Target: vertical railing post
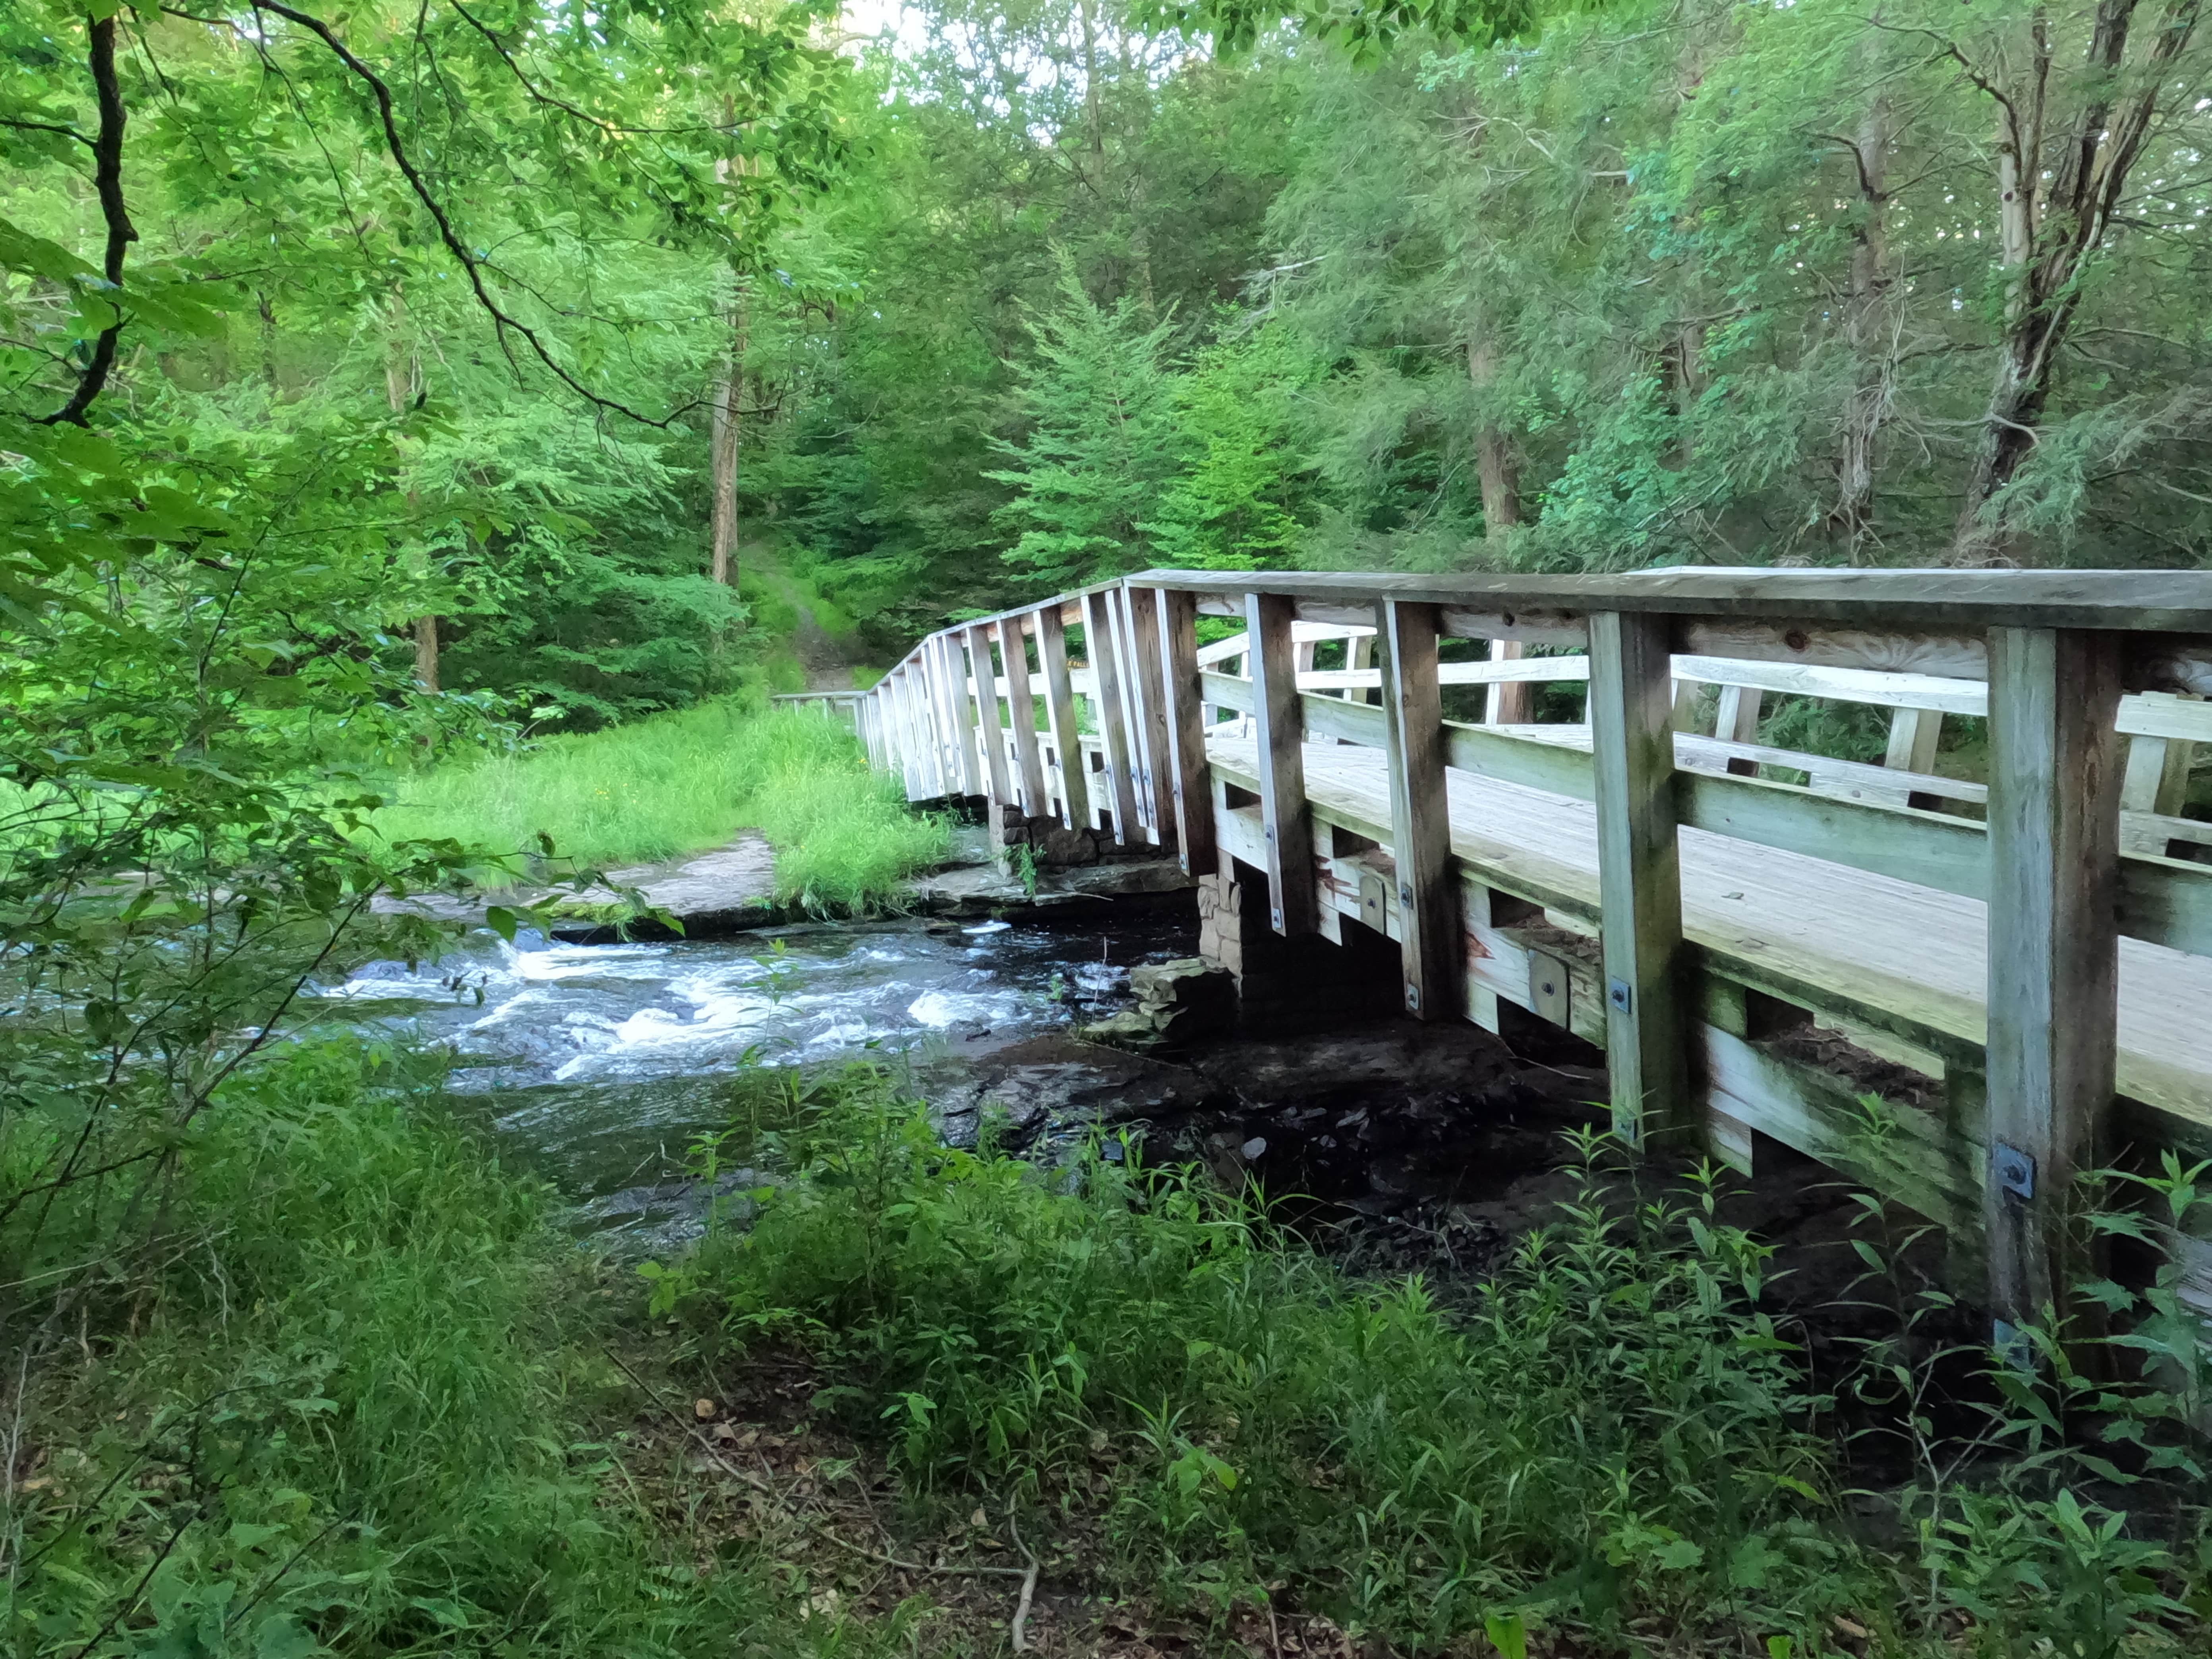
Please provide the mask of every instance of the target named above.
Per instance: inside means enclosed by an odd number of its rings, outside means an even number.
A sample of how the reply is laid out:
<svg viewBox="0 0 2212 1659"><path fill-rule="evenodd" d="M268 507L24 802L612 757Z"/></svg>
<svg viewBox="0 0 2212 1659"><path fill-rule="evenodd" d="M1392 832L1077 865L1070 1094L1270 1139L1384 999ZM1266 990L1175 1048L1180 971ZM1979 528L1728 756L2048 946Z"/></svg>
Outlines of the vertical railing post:
<svg viewBox="0 0 2212 1659"><path fill-rule="evenodd" d="M932 635L927 643L938 708L942 723L939 738L948 751L949 782L955 783L961 795L973 797L985 793L978 763L972 710L969 708L959 647L950 631Z"/></svg>
<svg viewBox="0 0 2212 1659"><path fill-rule="evenodd" d="M1516 725L1530 723L1532 710L1533 687L1526 681L1492 682L1486 690L1484 723L1491 725ZM1489 659L1494 662L1521 659L1526 648L1520 641L1498 640L1492 642Z"/></svg>
<svg viewBox="0 0 2212 1659"><path fill-rule="evenodd" d="M1928 774L1935 769L1943 714L1936 710L1900 708L1893 715L1884 764L1889 768Z"/></svg>
<svg viewBox="0 0 2212 1659"><path fill-rule="evenodd" d="M984 762L983 779L988 789L990 824L994 843L1002 828L1002 807L1012 799L1001 723L989 628L980 623L969 626L965 631Z"/></svg>
<svg viewBox="0 0 2212 1659"><path fill-rule="evenodd" d="M1078 727L1071 675L1066 653L1063 622L1057 601L1039 609L1036 613L1040 671L1046 682L1047 710L1051 736L1060 769L1063 822L1070 829L1084 829L1090 822L1088 781Z"/></svg>
<svg viewBox="0 0 2212 1659"><path fill-rule="evenodd" d="M1120 594L1127 625L1128 678L1138 773L1152 842L1165 847L1176 834L1168 768L1169 744L1159 617L1155 590L1123 586Z"/></svg>
<svg viewBox="0 0 2212 1659"><path fill-rule="evenodd" d="M1377 615L1382 650L1385 745L1390 790L1393 854L1398 889L1405 1009L1423 1020L1455 1018L1463 1015L1464 930L1449 867L1449 820L1437 664L1439 611L1432 605L1387 601Z"/></svg>
<svg viewBox="0 0 2212 1659"><path fill-rule="evenodd" d="M1687 1127L1691 1121L1685 1050L1686 996L1674 763L1670 628L1664 615L1606 611L1591 614L1589 705L1600 868L1602 956L1607 992L1607 1057L1615 1132L1629 1146L1641 1147L1651 1133Z"/></svg>
<svg viewBox="0 0 2212 1659"><path fill-rule="evenodd" d="M893 671L901 752L910 799L932 799L943 793L936 786L934 769L931 767L920 725L915 683L910 662L902 662Z"/></svg>
<svg viewBox="0 0 2212 1659"><path fill-rule="evenodd" d="M1253 669L1255 736L1273 931L1292 938L1314 931L1319 920L1313 837L1304 776L1304 723L1291 641L1293 601L1286 596L1249 592L1245 598L1251 648L1247 658Z"/></svg>
<svg viewBox="0 0 2212 1659"><path fill-rule="evenodd" d="M1212 874L1217 864L1216 833L1206 745L1206 715L1201 699L1195 628L1196 596L1163 589L1155 591L1159 616L1174 818L1178 860L1184 873L1194 876Z"/></svg>
<svg viewBox="0 0 2212 1659"><path fill-rule="evenodd" d="M2068 1212L2073 1176L2094 1164L2115 1091L2118 1009L2118 769L2114 723L2122 688L2119 637L2106 633L2001 628L1990 629L1989 972L1986 1084L1990 1167L1985 1194L1993 1313L2009 1327L2042 1320L2046 1307L2065 1308L2088 1265Z"/></svg>
<svg viewBox="0 0 2212 1659"><path fill-rule="evenodd" d="M1028 663L1026 639L1019 614L1000 617L995 629L1007 684L1007 702L1024 813L1034 817L1046 815L1050 811L1036 728L1034 696Z"/></svg>
<svg viewBox="0 0 2212 1659"><path fill-rule="evenodd" d="M1124 694L1119 651L1113 625L1114 596L1109 590L1085 593L1082 599L1087 653L1093 678L1095 698L1112 796L1115 839L1125 847L1138 842L1136 801L1124 715Z"/></svg>

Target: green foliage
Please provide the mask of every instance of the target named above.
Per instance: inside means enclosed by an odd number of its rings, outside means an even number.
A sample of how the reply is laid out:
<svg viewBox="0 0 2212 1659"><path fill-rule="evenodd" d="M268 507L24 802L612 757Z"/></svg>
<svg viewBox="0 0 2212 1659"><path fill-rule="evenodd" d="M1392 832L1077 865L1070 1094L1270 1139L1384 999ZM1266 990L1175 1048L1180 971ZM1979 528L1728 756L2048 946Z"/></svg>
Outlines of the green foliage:
<svg viewBox="0 0 2212 1659"><path fill-rule="evenodd" d="M225 1095L188 1135L161 1193L158 1264L82 1302L88 1336L35 1372L25 1438L47 1453L36 1492L13 1495L7 1544L15 1577L5 1638L13 1653L283 1655L517 1650L564 1654L726 1652L763 1626L771 1605L759 1580L738 1569L704 1579L626 1492L606 1447L590 1443L585 1409L607 1384L585 1267L547 1224L544 1195L499 1169L437 1116L435 1067L345 1044L302 1048Z"/></svg>
<svg viewBox="0 0 2212 1659"><path fill-rule="evenodd" d="M2204 1637L2206 1610L2188 1605L2202 1507L2133 1518L2089 1492L2079 1467L2021 1441L2033 1386L2012 1388L1997 1420L2016 1457L2002 1480L1958 1479L1930 1515L1919 1486L1863 1500L1902 1511L1893 1542L1875 1542L1846 1511L1796 1348L1759 1309L1768 1252L1719 1219L1710 1175L1662 1197L1636 1193L1597 1139L1581 1144L1581 1192L1463 1303L1441 1306L1423 1281L1358 1282L1274 1229L1258 1200L1220 1194L1192 1171L1145 1170L1124 1141L1097 1142L1056 1170L945 1147L884 1073L858 1067L817 1088L797 1126L775 1143L800 1178L776 1188L748 1231L719 1230L691 1257L650 1267L655 1311L683 1311L711 1341L805 1347L830 1376L822 1399L886 1448L914 1498L964 1507L973 1492L1103 1509L1124 1583L1218 1612L1285 1591L1406 1649L1446 1651L1479 1631L1505 1651L1541 1629L1613 1651L1692 1638L1778 1654L1831 1651L1833 1630L1861 1624L1883 1656L1944 1655L1963 1629L1978 1653L2185 1654ZM2193 1399L2107 1389L2083 1406L2175 1436ZM1871 1355L1868 1376L1888 1376L1888 1351Z"/></svg>
<svg viewBox="0 0 2212 1659"><path fill-rule="evenodd" d="M561 859L594 868L662 860L725 844L742 826L760 829L776 848L775 896L820 912L851 912L895 901L906 877L943 859L947 835L942 823L909 813L895 783L871 772L848 729L810 709L769 711L729 698L598 733L556 735L532 748L439 768L402 781L396 801L375 817L381 836L446 838L509 855L532 852L544 837Z"/></svg>
<svg viewBox="0 0 2212 1659"><path fill-rule="evenodd" d="M1022 534L1005 556L1049 592L1153 564L1151 520L1162 490L1179 471L1183 444L1175 408L1175 386L1164 361L1172 332L1169 322L1152 319L1133 298L1103 309L1091 299L1071 263L1063 265L1057 304L1030 324L1036 355L1021 390L1026 436L1000 446L1018 465L986 475L1015 490L1003 514Z"/></svg>
<svg viewBox="0 0 2212 1659"><path fill-rule="evenodd" d="M1158 504L1157 520L1147 526L1160 564L1190 568L1281 568L1291 565L1310 507L1311 483L1296 460L1294 398L1315 377L1315 365L1299 356L1296 344L1283 331L1265 331L1252 337L1224 340L1201 351L1176 388L1179 420L1194 453Z"/></svg>

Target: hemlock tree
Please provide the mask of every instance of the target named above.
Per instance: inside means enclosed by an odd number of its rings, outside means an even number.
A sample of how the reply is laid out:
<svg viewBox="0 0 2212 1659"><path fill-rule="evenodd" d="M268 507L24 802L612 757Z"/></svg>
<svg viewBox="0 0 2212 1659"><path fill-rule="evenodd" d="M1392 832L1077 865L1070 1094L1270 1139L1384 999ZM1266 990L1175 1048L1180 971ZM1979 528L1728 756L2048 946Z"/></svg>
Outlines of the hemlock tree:
<svg viewBox="0 0 2212 1659"><path fill-rule="evenodd" d="M1021 532L1004 557L1045 589L1065 588L1157 564L1151 526L1163 494L1182 465L1188 446L1176 412L1176 379L1165 360L1173 325L1148 319L1139 301L1128 296L1105 308L1091 299L1069 262L1063 266L1058 305L1031 320L1034 355L1019 393L1028 428L1022 438L997 444L1017 465L987 474L1015 491L1000 516Z"/></svg>

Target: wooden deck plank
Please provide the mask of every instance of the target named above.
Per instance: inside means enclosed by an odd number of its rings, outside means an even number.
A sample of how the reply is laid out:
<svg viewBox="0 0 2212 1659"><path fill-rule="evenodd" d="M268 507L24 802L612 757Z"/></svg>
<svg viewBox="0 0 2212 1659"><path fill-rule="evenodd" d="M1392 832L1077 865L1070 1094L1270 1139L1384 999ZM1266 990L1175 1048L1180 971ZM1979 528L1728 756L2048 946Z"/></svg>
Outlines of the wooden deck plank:
<svg viewBox="0 0 2212 1659"><path fill-rule="evenodd" d="M1978 1048L1985 1039L1987 910L1981 901L1685 826L1679 831L1685 935L1720 964L1753 981L1823 987L1832 1005L1894 1020L1906 1035ZM1589 803L1451 769L1447 771L1454 852L1470 877L1504 890L1563 908L1594 924L1599 909L1595 817ZM2212 960L2125 937L2121 940L2118 1082L2123 1095L2212 1133ZM1390 821L1388 777L1381 750L1324 741L1304 746L1306 793L1317 810L1335 814L1359 832L1387 842ZM1212 763L1245 787L1257 789L1258 763L1250 738L1209 736Z"/></svg>

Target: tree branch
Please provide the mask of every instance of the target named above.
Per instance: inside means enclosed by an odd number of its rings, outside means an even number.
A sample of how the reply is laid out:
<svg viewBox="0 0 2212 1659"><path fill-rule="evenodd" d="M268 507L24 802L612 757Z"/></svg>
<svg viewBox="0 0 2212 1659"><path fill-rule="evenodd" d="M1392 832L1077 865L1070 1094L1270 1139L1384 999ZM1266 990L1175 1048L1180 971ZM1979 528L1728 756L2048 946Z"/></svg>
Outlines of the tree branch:
<svg viewBox="0 0 2212 1659"><path fill-rule="evenodd" d="M386 150L434 222L442 243L466 275L476 301L492 319L503 353L515 363L510 335L519 336L541 363L574 392L599 408L653 428L665 429L672 424L672 416L657 419L592 391L559 362L538 331L498 304L484 279L482 265L458 234L447 213L411 159L398 127L393 97L389 85L347 47L323 20L276 0L251 0L254 12L270 11L306 29L322 41L348 70L370 88L377 105Z"/></svg>
<svg viewBox="0 0 2212 1659"><path fill-rule="evenodd" d="M121 289L126 249L138 236L129 218L121 179L123 147L127 113L115 70L116 19L112 15L89 21L88 64L96 91L100 125L90 144L94 158L94 184L106 233L102 272L112 295L107 302L115 308L115 320L101 331L74 392L61 409L43 418L42 424L70 423L84 426L87 410L103 389L112 369L125 320L116 293Z"/></svg>

